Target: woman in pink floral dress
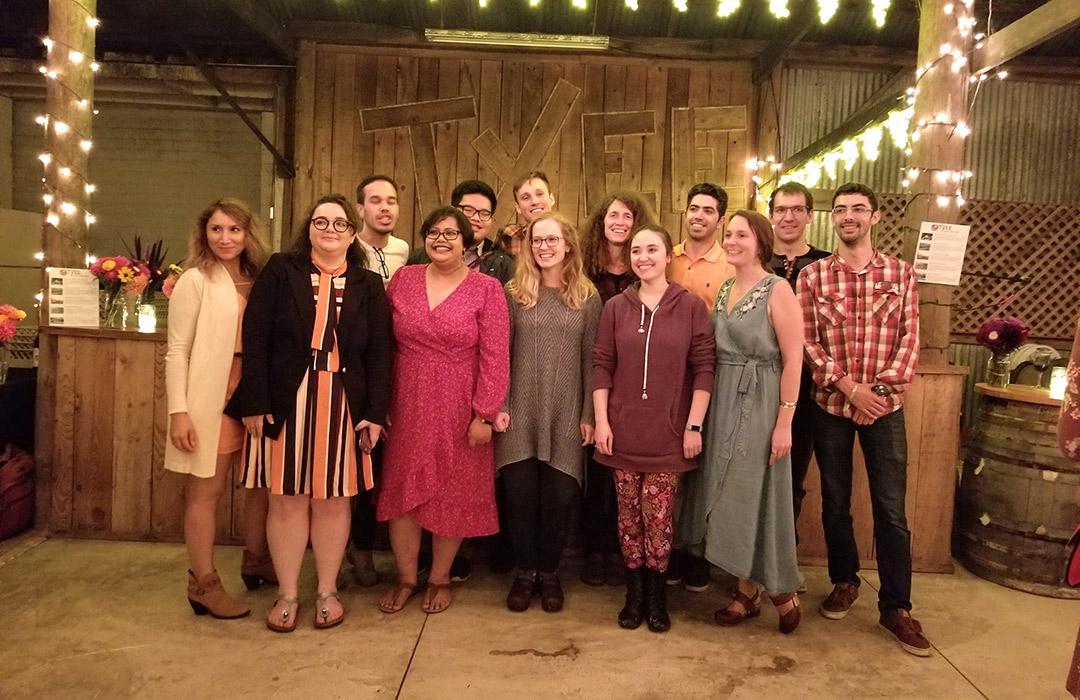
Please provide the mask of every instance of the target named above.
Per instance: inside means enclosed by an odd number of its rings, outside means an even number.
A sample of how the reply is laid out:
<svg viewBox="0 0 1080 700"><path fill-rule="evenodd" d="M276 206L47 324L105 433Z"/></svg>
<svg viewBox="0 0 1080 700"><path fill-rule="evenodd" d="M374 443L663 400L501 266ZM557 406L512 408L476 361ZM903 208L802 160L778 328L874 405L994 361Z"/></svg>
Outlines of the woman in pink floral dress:
<svg viewBox="0 0 1080 700"><path fill-rule="evenodd" d="M423 609L432 614L450 606L449 568L463 538L494 534L499 530L494 491L494 456L491 441L492 424L504 399L509 383L509 318L504 292L497 279L467 269L461 253L472 244L472 227L456 208L443 207L429 214L421 229L431 264L402 267L387 287L397 344L382 487L377 510L378 520L390 522L390 538L398 570L399 582L380 599L379 608L388 613L399 612L417 590L417 562L422 530L432 532L433 558Z"/></svg>

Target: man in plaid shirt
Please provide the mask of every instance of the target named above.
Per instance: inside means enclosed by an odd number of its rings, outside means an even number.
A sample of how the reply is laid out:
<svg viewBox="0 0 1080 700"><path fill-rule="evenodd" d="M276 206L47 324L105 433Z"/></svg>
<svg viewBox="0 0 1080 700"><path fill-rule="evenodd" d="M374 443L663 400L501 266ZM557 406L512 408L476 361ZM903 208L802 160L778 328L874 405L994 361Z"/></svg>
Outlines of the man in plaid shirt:
<svg viewBox="0 0 1080 700"><path fill-rule="evenodd" d="M916 275L910 263L882 255L873 248L870 232L881 216L874 192L862 184L848 183L835 190L831 220L840 243L834 254L808 265L798 277L797 294L803 311L807 361L814 377L813 406L814 448L821 476L823 525L828 551L829 572L834 588L819 610L828 619L843 619L858 598L859 561L850 512L853 441L857 433L864 454L870 489L881 588L879 594L880 623L896 637L905 652L928 657L931 648L918 623L910 614L911 568L910 537L905 514L907 451L903 406L904 392L912 381L919 352L918 298Z"/></svg>

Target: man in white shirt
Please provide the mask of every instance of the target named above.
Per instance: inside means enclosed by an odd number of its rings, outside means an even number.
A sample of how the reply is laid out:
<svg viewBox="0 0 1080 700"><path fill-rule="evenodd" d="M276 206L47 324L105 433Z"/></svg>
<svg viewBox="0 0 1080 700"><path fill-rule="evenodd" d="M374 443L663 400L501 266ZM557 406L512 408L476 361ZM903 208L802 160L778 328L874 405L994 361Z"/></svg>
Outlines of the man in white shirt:
<svg viewBox="0 0 1080 700"><path fill-rule="evenodd" d="M362 222L362 228L358 233L358 239L367 259L366 268L382 276L384 286L388 284L394 273L405 264L409 256L409 246L406 241L392 235L399 216L398 187L391 177L384 175L370 175L362 180L357 189L357 213Z"/></svg>

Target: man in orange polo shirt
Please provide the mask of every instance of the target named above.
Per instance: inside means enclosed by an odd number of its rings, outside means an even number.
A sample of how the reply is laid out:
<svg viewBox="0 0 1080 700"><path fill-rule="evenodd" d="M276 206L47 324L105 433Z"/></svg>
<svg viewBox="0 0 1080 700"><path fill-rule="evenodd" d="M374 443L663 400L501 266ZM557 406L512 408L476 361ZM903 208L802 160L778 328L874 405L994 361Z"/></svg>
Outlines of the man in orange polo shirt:
<svg viewBox="0 0 1080 700"><path fill-rule="evenodd" d="M734 269L728 262L718 239L722 234L728 200L728 195L723 189L711 183L698 183L688 191L684 222L686 234L685 240L674 248L671 279L703 299L711 311L714 307L717 293L722 282L734 274Z"/></svg>

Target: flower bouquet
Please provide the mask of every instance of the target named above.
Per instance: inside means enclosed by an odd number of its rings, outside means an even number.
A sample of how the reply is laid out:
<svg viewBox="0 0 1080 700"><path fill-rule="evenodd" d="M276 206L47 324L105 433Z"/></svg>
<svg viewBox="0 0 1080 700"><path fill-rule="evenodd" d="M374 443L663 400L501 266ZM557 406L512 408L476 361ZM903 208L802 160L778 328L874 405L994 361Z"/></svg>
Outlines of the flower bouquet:
<svg viewBox="0 0 1080 700"><path fill-rule="evenodd" d="M986 381L991 386L1003 388L1008 385L1010 376L1008 356L1026 342L1029 336L1029 329L1023 321L1010 317L990 319L983 323L976 334L976 342L991 350L991 356L988 362Z"/></svg>
<svg viewBox="0 0 1080 700"><path fill-rule="evenodd" d="M163 282L162 287L162 291L166 298L171 298L175 286L181 275L183 274L184 270L180 265L172 264L168 268L168 273Z"/></svg>
<svg viewBox="0 0 1080 700"><path fill-rule="evenodd" d="M145 263L122 256L107 256L94 261L89 268L92 274L97 277L104 295L101 308L101 320L103 327L125 328L125 320L123 311L125 307L125 296L129 295L136 300L144 292L151 278L150 269Z"/></svg>
<svg viewBox="0 0 1080 700"><path fill-rule="evenodd" d="M0 385L6 382L8 367L8 343L15 337L18 324L26 318L26 312L8 304L2 304L0 308Z"/></svg>

